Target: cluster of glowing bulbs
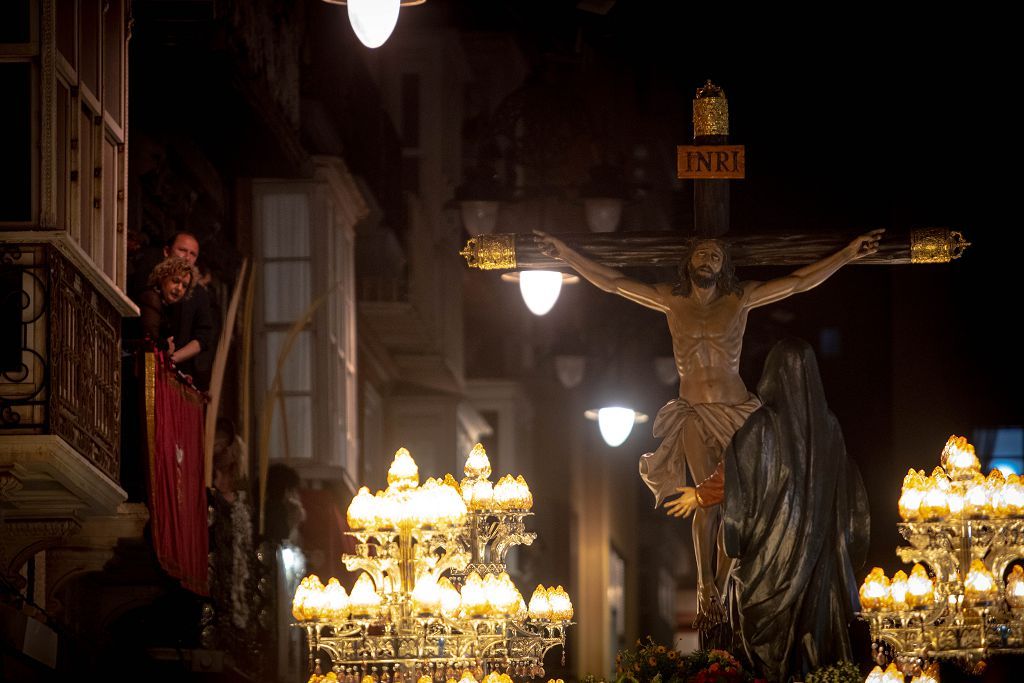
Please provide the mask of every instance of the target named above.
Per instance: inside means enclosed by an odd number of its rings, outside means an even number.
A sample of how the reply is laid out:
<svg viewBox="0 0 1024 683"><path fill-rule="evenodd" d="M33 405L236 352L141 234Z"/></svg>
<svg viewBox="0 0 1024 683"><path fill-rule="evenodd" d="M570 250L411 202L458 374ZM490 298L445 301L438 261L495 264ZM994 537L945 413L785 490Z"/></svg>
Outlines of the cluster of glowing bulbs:
<svg viewBox="0 0 1024 683"><path fill-rule="evenodd" d="M864 611L898 611L930 608L936 603L936 597L933 582L921 564L915 564L909 577L901 569L889 580L881 568L874 567L864 581L860 589L860 602ZM964 583L964 599L970 604L987 604L998 598L999 592L997 582L991 573L980 560L973 560ZM1024 568L1016 564L1007 578L1004 594L1010 607L1015 608L1024 607ZM947 597L952 606L958 606L959 596L951 595Z"/></svg>
<svg viewBox="0 0 1024 683"><path fill-rule="evenodd" d="M891 664L883 671L880 667L876 666L869 674L864 683L905 683L905 678L903 673L896 668L895 664ZM938 683L939 679L937 668L933 665L924 669L912 677L910 683Z"/></svg>
<svg viewBox="0 0 1024 683"><path fill-rule="evenodd" d="M446 683L513 683L513 679L507 673L490 672L478 680L472 671L464 670L458 679L452 677L446 678ZM325 675L313 674L307 683L340 683L341 679L332 671ZM435 683L434 677L426 674L417 679L417 683ZM360 683L379 683L372 675L365 675ZM549 679L547 683L564 683L563 679Z"/></svg>
<svg viewBox="0 0 1024 683"><path fill-rule="evenodd" d="M874 567L864 581L860 589L860 600L862 609L866 611L899 611L909 609L926 609L934 605L935 599L934 583L921 564L915 564L909 577L901 570L896 573L890 581L881 568Z"/></svg>
<svg viewBox="0 0 1024 683"><path fill-rule="evenodd" d="M1005 475L996 468L986 477L980 473L980 465L973 446L963 437L951 436L942 453L941 465L936 467L930 475L910 469L904 479L898 506L901 518L906 521L937 521L952 517L979 519L1024 516L1024 485L1016 474Z"/></svg>
<svg viewBox="0 0 1024 683"><path fill-rule="evenodd" d="M473 463L486 455L481 445L477 443L466 464L466 476L460 484L449 473L442 479L428 478L422 486L418 484L418 468L407 450L402 448L397 451L388 474L388 489L371 494L367 487L361 487L347 510L347 521L352 530L384 530L419 527L444 529L464 525L469 511L529 511L533 506L533 497L523 476L504 475L495 486L487 478L490 473L489 462L485 471Z"/></svg>
<svg viewBox="0 0 1024 683"><path fill-rule="evenodd" d="M347 519L352 530L376 532L418 528L444 529L464 526L471 511L528 511L533 505L532 495L523 477L503 476L493 488L488 478L492 471L485 451L479 443L471 451L464 468L465 477L460 485L449 473L443 480L429 479L420 487L418 468L408 451L403 448L397 451L387 476L388 488L372 496L366 487L361 488L348 508ZM562 586L546 589L541 585L535 589L528 606L507 573L481 575L473 571L466 576L461 591L446 577L424 572L418 576L410 596L415 614L420 617L526 619L549 622L562 622L572 620L573 604ZM325 586L315 574L304 578L295 592L292 611L296 620L302 622L342 622L351 619L376 619L384 615L386 601L368 573L362 573L348 594L335 577Z"/></svg>
<svg viewBox="0 0 1024 683"><path fill-rule="evenodd" d="M472 571L467 577L460 592L446 576L437 579L425 574L418 579L411 595L415 615L428 618L439 614L447 618L508 618L521 620L527 617L536 621L570 621L574 613L570 598L562 586L545 589L541 584L535 589L528 606L507 573L481 575ZM384 600L375 590L369 575L364 573L358 578L349 596L337 579L332 577L325 586L315 574L302 579L294 595L292 606L293 617L300 622L340 623L352 619L374 619L381 616Z"/></svg>
<svg viewBox="0 0 1024 683"><path fill-rule="evenodd" d="M1000 470L994 470L986 477L980 473L980 464L973 446L963 437L954 435L949 438L943 450L939 466L930 475L910 469L904 480L898 507L902 519L911 522L941 521L951 518L981 519L1024 516L1024 486L1017 475L1004 476ZM859 592L862 609L867 612L889 612L931 608L937 599L934 582L921 564L915 564L909 576L901 570L890 579L876 566L864 580ZM1002 594L1010 608L1024 608L1024 567L1014 566L1003 587L981 560L975 558L962 578L963 593L945 596L952 608L959 608L964 601L969 605L983 605L993 603Z"/></svg>

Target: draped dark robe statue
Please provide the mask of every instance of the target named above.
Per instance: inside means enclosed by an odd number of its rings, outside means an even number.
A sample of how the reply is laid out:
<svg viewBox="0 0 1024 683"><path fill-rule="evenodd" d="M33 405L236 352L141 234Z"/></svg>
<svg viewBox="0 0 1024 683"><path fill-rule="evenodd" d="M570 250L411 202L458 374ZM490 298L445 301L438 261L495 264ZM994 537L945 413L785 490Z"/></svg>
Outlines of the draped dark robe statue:
<svg viewBox="0 0 1024 683"><path fill-rule="evenodd" d="M812 348L800 340L784 340L770 352L758 390L763 405L741 427L724 453L725 497L723 502L725 550L735 561L726 585L726 598L736 651L771 682L800 678L815 666L831 664L841 659L852 659L848 627L857 604L857 584L853 566L861 566L868 546L869 520L866 492L856 465L847 456L840 426L828 408Z"/></svg>

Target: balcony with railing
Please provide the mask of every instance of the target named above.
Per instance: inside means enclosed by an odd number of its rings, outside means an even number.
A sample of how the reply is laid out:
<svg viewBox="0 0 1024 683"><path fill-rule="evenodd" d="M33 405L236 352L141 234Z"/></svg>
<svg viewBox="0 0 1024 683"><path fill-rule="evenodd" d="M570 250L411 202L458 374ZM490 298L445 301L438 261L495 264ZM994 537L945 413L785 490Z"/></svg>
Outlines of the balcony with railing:
<svg viewBox="0 0 1024 683"><path fill-rule="evenodd" d="M2 315L0 349L0 514L4 525L3 570L14 573L42 544L58 543L90 516L113 514L126 497L119 484L120 374L120 315L54 244L35 244L0 244L0 311Z"/></svg>

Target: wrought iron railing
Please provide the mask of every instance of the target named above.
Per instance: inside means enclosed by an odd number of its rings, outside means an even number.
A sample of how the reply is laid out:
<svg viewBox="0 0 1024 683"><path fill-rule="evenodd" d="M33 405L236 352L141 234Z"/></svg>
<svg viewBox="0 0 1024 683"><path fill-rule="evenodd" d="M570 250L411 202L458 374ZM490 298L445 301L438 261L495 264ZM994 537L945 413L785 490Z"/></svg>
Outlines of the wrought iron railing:
<svg viewBox="0 0 1024 683"><path fill-rule="evenodd" d="M0 434L53 434L61 437L111 479L117 482L119 470L120 409L121 378L120 359L121 339L120 314L56 248L48 245L0 245L0 260L4 274L2 295L5 327L13 324L18 329L4 340L4 361L0 371Z"/></svg>

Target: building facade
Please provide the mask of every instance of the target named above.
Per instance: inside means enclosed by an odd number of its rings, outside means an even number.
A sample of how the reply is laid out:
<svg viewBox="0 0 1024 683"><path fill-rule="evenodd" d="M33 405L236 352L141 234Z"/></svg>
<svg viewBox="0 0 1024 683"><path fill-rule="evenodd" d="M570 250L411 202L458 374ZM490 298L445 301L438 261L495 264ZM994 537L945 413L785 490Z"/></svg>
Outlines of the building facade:
<svg viewBox="0 0 1024 683"><path fill-rule="evenodd" d="M262 507L268 465L285 465L297 474L304 499L332 509L308 511L301 544L307 571L338 571L345 509L358 485L383 488L387 465L398 446L409 447L425 476L460 472L472 444L486 442L497 474L524 474L536 493L539 545L510 555L510 572L525 592L543 580L565 584L578 609L566 665L553 658L549 672L605 675L616 651L640 632L641 578L633 466L603 447L582 417L582 399L546 375L551 336L506 296L508 285L467 272L458 252L467 235L454 199L465 178L491 157L484 140L498 110L535 70L511 34L462 25L441 8L396 33L390 44L370 54L350 34L343 8L323 2L20 0L0 8L0 151L8 178L0 195L0 561L4 669L40 681L56 671L107 670L115 659L124 671L217 673L226 679L306 680L306 661L265 641L245 657L235 640L204 631L226 607L182 592L153 562L145 487L133 478L148 457L140 415L130 399L139 381L126 361L138 307L133 299L167 242L183 230L198 238L200 266L226 350L208 411L228 420L244 446L240 486L252 504L253 570L253 631L270 639L290 632L275 610ZM528 187L537 173L507 157L501 171L508 187ZM529 199L505 212L503 230L519 231L537 204Z"/></svg>

